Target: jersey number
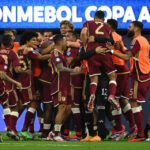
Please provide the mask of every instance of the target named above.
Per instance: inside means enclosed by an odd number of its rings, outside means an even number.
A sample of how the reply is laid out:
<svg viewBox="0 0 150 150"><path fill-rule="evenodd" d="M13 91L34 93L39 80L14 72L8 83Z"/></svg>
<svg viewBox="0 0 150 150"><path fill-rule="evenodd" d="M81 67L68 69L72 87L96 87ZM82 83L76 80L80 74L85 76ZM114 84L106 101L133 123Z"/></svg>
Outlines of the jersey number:
<svg viewBox="0 0 150 150"><path fill-rule="evenodd" d="M4 58L5 64L8 64L8 59L7 55L2 55L3 60Z"/></svg>
<svg viewBox="0 0 150 150"><path fill-rule="evenodd" d="M23 58L23 56L19 56L20 62L23 66L22 65L22 70L24 70L24 72L27 68L27 66L24 60L22 60Z"/></svg>
<svg viewBox="0 0 150 150"><path fill-rule="evenodd" d="M101 31L102 26L103 28L103 23L99 22L95 22L96 24L100 24L99 25L95 31L95 34L103 35L105 33Z"/></svg>

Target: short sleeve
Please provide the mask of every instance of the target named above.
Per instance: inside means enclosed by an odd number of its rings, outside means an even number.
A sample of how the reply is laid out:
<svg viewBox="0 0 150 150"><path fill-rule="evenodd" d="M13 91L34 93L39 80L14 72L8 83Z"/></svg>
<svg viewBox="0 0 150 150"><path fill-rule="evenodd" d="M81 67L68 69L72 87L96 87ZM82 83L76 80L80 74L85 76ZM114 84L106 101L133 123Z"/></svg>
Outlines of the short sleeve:
<svg viewBox="0 0 150 150"><path fill-rule="evenodd" d="M33 59L37 59L37 58L39 54L38 52L34 51L30 51L27 56L29 57L27 58Z"/></svg>
<svg viewBox="0 0 150 150"><path fill-rule="evenodd" d="M13 66L13 67L20 66L19 59L16 53L12 51L11 54L11 58Z"/></svg>
<svg viewBox="0 0 150 150"><path fill-rule="evenodd" d="M56 65L62 63L63 63L63 59L60 53L56 51L54 51L51 56L51 61Z"/></svg>
<svg viewBox="0 0 150 150"><path fill-rule="evenodd" d="M138 41L136 40L133 45L130 45L130 49L129 50L132 54L134 57L140 49L140 45Z"/></svg>
<svg viewBox="0 0 150 150"><path fill-rule="evenodd" d="M85 27L87 27L87 23L86 21L83 25L83 29Z"/></svg>

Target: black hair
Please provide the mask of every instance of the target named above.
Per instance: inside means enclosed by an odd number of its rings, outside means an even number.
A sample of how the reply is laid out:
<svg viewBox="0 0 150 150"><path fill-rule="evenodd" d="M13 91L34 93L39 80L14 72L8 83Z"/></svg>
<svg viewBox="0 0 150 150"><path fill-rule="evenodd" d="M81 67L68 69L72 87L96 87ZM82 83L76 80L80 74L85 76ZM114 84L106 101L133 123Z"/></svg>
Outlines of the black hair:
<svg viewBox="0 0 150 150"><path fill-rule="evenodd" d="M23 45L27 43L29 41L34 37L38 37L38 34L36 32L30 31L26 31L26 33L25 31L21 37L20 44Z"/></svg>
<svg viewBox="0 0 150 150"><path fill-rule="evenodd" d="M132 23L133 23L135 27L138 27L142 32L143 28L143 23L139 21L132 21Z"/></svg>
<svg viewBox="0 0 150 150"><path fill-rule="evenodd" d="M2 40L2 42L1 42L6 48L11 46L12 40L11 35L3 35Z"/></svg>
<svg viewBox="0 0 150 150"><path fill-rule="evenodd" d="M103 11L99 10L95 13L94 17L98 18L99 19L104 19L105 14L104 13Z"/></svg>
<svg viewBox="0 0 150 150"><path fill-rule="evenodd" d="M113 19L108 19L107 22L114 30L117 30L118 24L117 20Z"/></svg>
<svg viewBox="0 0 150 150"><path fill-rule="evenodd" d="M57 44L61 41L63 40L64 36L60 34L56 34L54 37L54 43Z"/></svg>
<svg viewBox="0 0 150 150"><path fill-rule="evenodd" d="M9 33L7 32L12 32L15 37L16 37L17 33L18 32L14 29L6 29L5 31L4 29L4 34Z"/></svg>

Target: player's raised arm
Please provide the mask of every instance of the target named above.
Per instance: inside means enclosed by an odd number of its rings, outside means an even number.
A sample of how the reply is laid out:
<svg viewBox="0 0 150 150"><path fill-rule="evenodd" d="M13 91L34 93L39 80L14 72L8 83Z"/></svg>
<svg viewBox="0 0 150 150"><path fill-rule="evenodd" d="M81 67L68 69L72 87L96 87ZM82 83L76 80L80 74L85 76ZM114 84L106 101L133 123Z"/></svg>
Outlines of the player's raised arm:
<svg viewBox="0 0 150 150"><path fill-rule="evenodd" d="M113 50L113 45L112 45L109 43L106 44L106 45L109 50L113 55L118 57L124 60L129 60L131 56L132 57L133 56L139 51L140 47L139 42L137 41L135 41L135 43L132 49L127 50L126 54L119 53Z"/></svg>
<svg viewBox="0 0 150 150"><path fill-rule="evenodd" d="M88 31L87 27L83 27L81 31L80 38L84 45L86 45L86 44L88 40Z"/></svg>
<svg viewBox="0 0 150 150"><path fill-rule="evenodd" d="M44 42L39 49L41 54L43 55L48 54L54 49L54 43L50 41L44 41Z"/></svg>

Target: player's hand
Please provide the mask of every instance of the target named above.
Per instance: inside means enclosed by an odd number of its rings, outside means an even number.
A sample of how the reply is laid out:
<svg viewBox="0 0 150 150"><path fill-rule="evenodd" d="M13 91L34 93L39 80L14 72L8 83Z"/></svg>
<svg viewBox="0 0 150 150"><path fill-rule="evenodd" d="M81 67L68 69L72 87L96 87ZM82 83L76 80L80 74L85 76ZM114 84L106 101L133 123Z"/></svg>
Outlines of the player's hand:
<svg viewBox="0 0 150 150"><path fill-rule="evenodd" d="M51 52L54 48L54 42L52 43L48 46L49 51Z"/></svg>
<svg viewBox="0 0 150 150"><path fill-rule="evenodd" d="M6 77L4 71L0 71L0 79L5 80Z"/></svg>
<svg viewBox="0 0 150 150"><path fill-rule="evenodd" d="M124 52L128 51L127 50L127 49L124 44L123 41L119 41L120 47L121 47L120 50Z"/></svg>
<svg viewBox="0 0 150 150"><path fill-rule="evenodd" d="M80 73L82 71L81 67L76 67L73 69L73 73Z"/></svg>
<svg viewBox="0 0 150 150"><path fill-rule="evenodd" d="M103 48L100 46L95 49L95 50L97 54L100 54L105 55L106 51L107 48Z"/></svg>
<svg viewBox="0 0 150 150"><path fill-rule="evenodd" d="M109 50L114 49L114 46L110 43L112 42L108 42L107 41L106 46Z"/></svg>
<svg viewBox="0 0 150 150"><path fill-rule="evenodd" d="M69 41L67 41L67 47L70 47L71 46L71 42Z"/></svg>
<svg viewBox="0 0 150 150"><path fill-rule="evenodd" d="M120 42L121 41L118 41L114 43L114 48L117 50L121 50L122 48Z"/></svg>
<svg viewBox="0 0 150 150"><path fill-rule="evenodd" d="M70 65L72 62L73 61L73 57L68 57L67 60L67 66L71 66Z"/></svg>
<svg viewBox="0 0 150 150"><path fill-rule="evenodd" d="M25 47L23 53L25 55L26 55L30 52L33 51L33 48L29 47Z"/></svg>
<svg viewBox="0 0 150 150"><path fill-rule="evenodd" d="M90 36L88 39L89 44L90 42L94 42L95 41L95 37L94 36Z"/></svg>
<svg viewBox="0 0 150 150"><path fill-rule="evenodd" d="M29 75L33 74L31 73L33 72L29 69L25 71L27 72L26 73Z"/></svg>
<svg viewBox="0 0 150 150"><path fill-rule="evenodd" d="M18 82L17 81L16 85L18 89L22 89L22 84Z"/></svg>

